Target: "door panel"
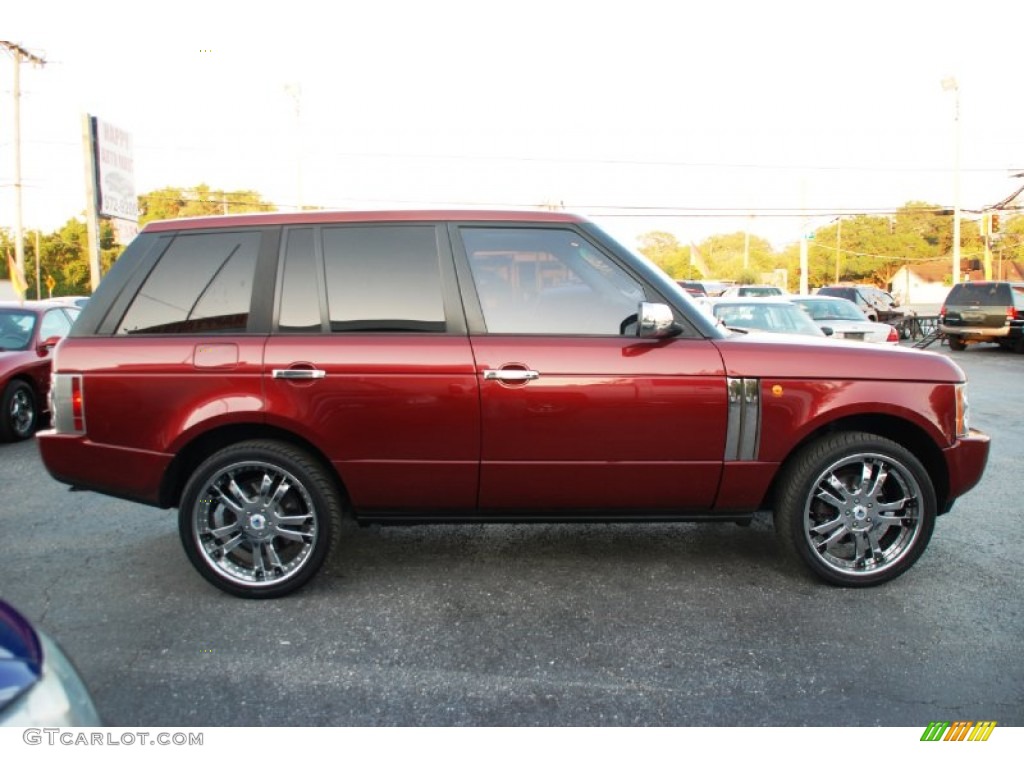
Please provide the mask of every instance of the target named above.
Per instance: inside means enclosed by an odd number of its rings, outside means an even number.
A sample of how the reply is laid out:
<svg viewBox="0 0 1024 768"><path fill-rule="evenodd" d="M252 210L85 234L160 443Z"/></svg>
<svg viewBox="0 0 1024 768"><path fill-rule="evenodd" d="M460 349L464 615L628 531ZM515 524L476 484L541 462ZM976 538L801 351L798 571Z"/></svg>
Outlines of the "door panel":
<svg viewBox="0 0 1024 768"><path fill-rule="evenodd" d="M363 509L466 510L475 507L480 440L479 401L469 343L465 337L423 336L396 334L361 336L335 334L319 336L274 336L268 340L265 353L267 408L272 420L285 428L296 429L325 452L342 477L354 505ZM275 375L273 371L294 371L303 378L289 378L293 374Z"/></svg>
<svg viewBox="0 0 1024 768"><path fill-rule="evenodd" d="M718 485L724 452L727 408L724 373L719 353L710 341L681 339L663 341L628 338L570 338L478 336L473 341L481 392L483 429L480 504L483 509L527 512L531 509L673 511L711 508ZM519 382L489 379L485 372L505 369L534 371L538 377Z"/></svg>

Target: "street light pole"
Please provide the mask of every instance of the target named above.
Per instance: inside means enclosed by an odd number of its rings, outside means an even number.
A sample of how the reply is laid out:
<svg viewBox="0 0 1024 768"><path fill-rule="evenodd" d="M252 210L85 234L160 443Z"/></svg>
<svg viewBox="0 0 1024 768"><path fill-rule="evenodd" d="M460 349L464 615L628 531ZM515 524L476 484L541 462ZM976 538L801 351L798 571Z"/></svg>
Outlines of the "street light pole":
<svg viewBox="0 0 1024 768"><path fill-rule="evenodd" d="M951 91L954 95L954 218L952 268L952 284L960 283L961 275L960 267L961 257L961 220L960 197L960 170L961 138L959 90L958 83L955 77L950 76L942 79L942 87L944 91Z"/></svg>

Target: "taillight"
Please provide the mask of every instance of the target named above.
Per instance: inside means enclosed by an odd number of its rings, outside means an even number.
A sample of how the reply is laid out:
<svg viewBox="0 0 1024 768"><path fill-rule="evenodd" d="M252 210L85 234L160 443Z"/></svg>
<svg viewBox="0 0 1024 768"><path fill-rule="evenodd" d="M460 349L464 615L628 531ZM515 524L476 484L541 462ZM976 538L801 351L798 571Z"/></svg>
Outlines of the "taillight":
<svg viewBox="0 0 1024 768"><path fill-rule="evenodd" d="M1014 307L1008 307L1006 311L1006 316L1008 321L1018 320L1019 318L1018 310Z"/></svg>
<svg viewBox="0 0 1024 768"><path fill-rule="evenodd" d="M947 314L947 309L945 305L943 305L940 310L939 315L940 319L944 320Z"/></svg>
<svg viewBox="0 0 1024 768"><path fill-rule="evenodd" d="M82 388L82 380L80 376L74 376L71 382L71 408L72 412L73 428L75 432L84 432L84 406Z"/></svg>
<svg viewBox="0 0 1024 768"><path fill-rule="evenodd" d="M888 342L899 342L899 334L894 326L890 326L890 330L888 336L886 340Z"/></svg>
<svg viewBox="0 0 1024 768"><path fill-rule="evenodd" d="M51 391L50 395L54 429L59 433L69 434L83 434L86 430L84 395L83 378L81 374L67 374L53 373L51 380Z"/></svg>

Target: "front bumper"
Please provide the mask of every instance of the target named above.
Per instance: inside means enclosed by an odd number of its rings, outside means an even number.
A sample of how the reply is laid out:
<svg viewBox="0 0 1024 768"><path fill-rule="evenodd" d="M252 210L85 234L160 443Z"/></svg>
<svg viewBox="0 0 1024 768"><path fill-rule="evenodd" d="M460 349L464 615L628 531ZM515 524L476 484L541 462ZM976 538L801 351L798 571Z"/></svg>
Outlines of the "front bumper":
<svg viewBox="0 0 1024 768"><path fill-rule="evenodd" d="M956 499L970 490L980 481L987 463L990 446L990 439L988 435L972 429L967 437L959 438L956 443L943 451L949 478L949 490L945 505L940 509L940 513L948 511Z"/></svg>

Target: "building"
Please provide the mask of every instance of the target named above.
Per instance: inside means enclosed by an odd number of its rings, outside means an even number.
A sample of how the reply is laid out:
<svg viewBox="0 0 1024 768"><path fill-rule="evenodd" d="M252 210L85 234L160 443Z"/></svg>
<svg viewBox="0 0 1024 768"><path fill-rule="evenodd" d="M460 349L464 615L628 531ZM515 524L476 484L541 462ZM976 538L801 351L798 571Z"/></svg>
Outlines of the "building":
<svg viewBox="0 0 1024 768"><path fill-rule="evenodd" d="M950 275L951 263L948 258L934 260L905 265L894 274L889 285L889 292L900 301L901 306L938 308L944 301L951 287ZM1010 261L992 260L992 279L1024 282L1024 263ZM985 279L983 266L979 259L964 259L963 265L969 268L963 272L963 281L980 281Z"/></svg>

